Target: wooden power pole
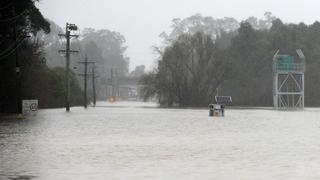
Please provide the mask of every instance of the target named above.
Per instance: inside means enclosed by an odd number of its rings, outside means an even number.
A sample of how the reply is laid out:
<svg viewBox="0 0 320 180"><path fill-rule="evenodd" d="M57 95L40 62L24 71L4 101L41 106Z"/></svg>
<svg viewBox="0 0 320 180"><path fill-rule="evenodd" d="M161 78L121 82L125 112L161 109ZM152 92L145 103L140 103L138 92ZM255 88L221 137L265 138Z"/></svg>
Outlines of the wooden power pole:
<svg viewBox="0 0 320 180"><path fill-rule="evenodd" d="M93 65L92 70L92 81L93 95L93 105L96 106L96 98L95 83L95 77L96 79L95 72L95 68Z"/></svg>
<svg viewBox="0 0 320 180"><path fill-rule="evenodd" d="M74 24L72 24L66 23L66 34L59 34L59 36L62 36L66 38L66 49L64 50L59 50L60 53L65 53L66 61L66 74L65 72L66 90L65 101L66 111L69 112L70 110L70 81L69 77L70 73L70 53L76 53L79 51L70 50L70 39L73 37L78 37L78 35L71 35L71 31L75 31L79 28Z"/></svg>
<svg viewBox="0 0 320 180"><path fill-rule="evenodd" d="M87 83L88 75L90 76L90 75L94 76L94 74L88 74L88 68L88 64L93 64L96 62L88 62L88 58L86 54L85 59L85 61L84 62L80 62L78 63L83 63L84 65L84 74L79 74L80 76L84 76L84 107L87 108Z"/></svg>

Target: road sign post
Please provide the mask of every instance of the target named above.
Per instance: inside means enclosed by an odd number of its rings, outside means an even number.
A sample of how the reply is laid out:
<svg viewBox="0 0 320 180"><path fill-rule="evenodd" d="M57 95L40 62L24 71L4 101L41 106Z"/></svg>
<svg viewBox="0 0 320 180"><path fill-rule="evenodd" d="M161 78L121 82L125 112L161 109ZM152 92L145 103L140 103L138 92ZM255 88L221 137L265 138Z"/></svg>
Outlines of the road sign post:
<svg viewBox="0 0 320 180"><path fill-rule="evenodd" d="M22 111L23 115L36 115L38 111L38 100L34 100L34 99L32 100L23 100L22 103Z"/></svg>

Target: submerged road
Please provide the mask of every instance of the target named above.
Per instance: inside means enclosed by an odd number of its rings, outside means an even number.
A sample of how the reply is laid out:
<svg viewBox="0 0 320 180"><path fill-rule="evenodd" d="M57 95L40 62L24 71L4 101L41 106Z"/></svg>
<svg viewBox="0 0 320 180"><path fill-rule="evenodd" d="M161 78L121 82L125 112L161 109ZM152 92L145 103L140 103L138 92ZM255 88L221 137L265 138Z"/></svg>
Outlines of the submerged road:
<svg viewBox="0 0 320 180"><path fill-rule="evenodd" d="M219 179L234 180L241 179L268 180L273 179L296 180L320 180L320 109L308 109L304 111L290 112L254 109L227 110L225 118L208 117L208 110L178 109L158 109L155 104L147 103L122 102L113 104L99 102L97 108L88 108L76 107L72 108L70 113L66 113L64 109L54 109L40 110L37 116L21 120L0 119L0 180L15 179L67 180L118 179L135 179L142 180L157 179L161 180L180 179L209 179Z"/></svg>

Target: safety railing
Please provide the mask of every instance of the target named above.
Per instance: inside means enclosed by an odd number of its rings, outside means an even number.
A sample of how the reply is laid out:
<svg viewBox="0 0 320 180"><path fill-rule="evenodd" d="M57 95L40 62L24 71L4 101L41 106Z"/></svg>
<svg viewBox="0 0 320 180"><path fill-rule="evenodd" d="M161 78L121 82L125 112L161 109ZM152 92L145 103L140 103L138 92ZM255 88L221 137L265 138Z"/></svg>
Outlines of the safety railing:
<svg viewBox="0 0 320 180"><path fill-rule="evenodd" d="M273 66L273 71L276 72L304 72L305 70L305 64L303 63L274 63Z"/></svg>

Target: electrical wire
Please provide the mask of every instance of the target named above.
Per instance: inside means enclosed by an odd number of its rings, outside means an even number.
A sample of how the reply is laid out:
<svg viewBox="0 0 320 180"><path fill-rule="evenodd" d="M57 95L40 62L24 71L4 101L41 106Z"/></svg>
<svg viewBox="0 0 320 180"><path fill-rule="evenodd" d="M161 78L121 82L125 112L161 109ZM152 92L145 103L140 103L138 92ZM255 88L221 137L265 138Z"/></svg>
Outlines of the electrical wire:
<svg viewBox="0 0 320 180"><path fill-rule="evenodd" d="M14 47L17 43L19 41L24 38L20 38L23 36L21 35L20 34L17 38L17 40L15 40L15 42L10 45L9 46L9 47L1 52L0 55L1 56Z"/></svg>
<svg viewBox="0 0 320 180"><path fill-rule="evenodd" d="M18 48L22 45L25 40L26 39L22 39L21 42L18 43L14 49L13 49L8 53L0 57L0 60L2 60L6 58L14 52L15 52L17 48Z"/></svg>
<svg viewBox="0 0 320 180"><path fill-rule="evenodd" d="M18 15L16 15L16 16L5 19L0 19L0 22L7 22L18 19L18 18L27 12L27 10L24 10L23 12Z"/></svg>
<svg viewBox="0 0 320 180"><path fill-rule="evenodd" d="M0 7L0 10L7 9L10 5L11 7L12 3L7 3L9 4L2 6L4 7Z"/></svg>
<svg viewBox="0 0 320 180"><path fill-rule="evenodd" d="M7 39L3 38L4 39L0 40L0 45Z"/></svg>
<svg viewBox="0 0 320 180"><path fill-rule="evenodd" d="M14 52L16 51L16 49L20 47L24 41L23 39L19 44L17 44L15 48L5 55L1 57L0 56L0 60L5 59L6 58Z"/></svg>

